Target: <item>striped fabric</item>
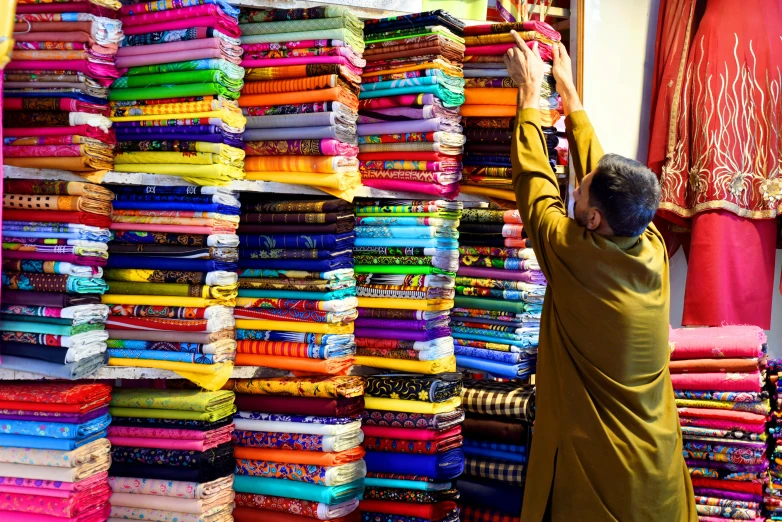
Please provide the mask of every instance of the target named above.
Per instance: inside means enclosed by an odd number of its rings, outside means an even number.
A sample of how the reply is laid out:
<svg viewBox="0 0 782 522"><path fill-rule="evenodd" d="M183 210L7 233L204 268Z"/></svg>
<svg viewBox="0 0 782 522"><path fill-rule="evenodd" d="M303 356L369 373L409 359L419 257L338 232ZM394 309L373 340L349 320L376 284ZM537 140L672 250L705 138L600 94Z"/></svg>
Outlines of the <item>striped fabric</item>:
<svg viewBox="0 0 782 522"><path fill-rule="evenodd" d="M486 479L494 480L513 485L523 485L525 480L525 466L521 464L502 461L478 457L465 457L465 463L464 474L470 476Z"/></svg>
<svg viewBox="0 0 782 522"><path fill-rule="evenodd" d="M462 406L467 411L482 414L504 416L522 420L531 423L534 419L534 387L508 382L499 382L483 380L474 380L470 379L464 381L462 396Z"/></svg>

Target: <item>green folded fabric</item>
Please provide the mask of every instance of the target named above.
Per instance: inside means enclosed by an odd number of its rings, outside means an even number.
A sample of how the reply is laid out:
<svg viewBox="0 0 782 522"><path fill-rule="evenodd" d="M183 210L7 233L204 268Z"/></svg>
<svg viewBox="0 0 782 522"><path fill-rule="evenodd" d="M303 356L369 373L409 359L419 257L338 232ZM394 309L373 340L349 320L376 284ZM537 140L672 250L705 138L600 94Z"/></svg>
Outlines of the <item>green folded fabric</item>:
<svg viewBox="0 0 782 522"><path fill-rule="evenodd" d="M438 84L436 85L413 86L391 89L387 89L372 91L361 91L359 94L359 100L366 99L384 97L390 97L408 94L414 94L429 93L433 94L440 99L445 107L456 107L464 104L465 98L463 93L454 92L445 85Z"/></svg>
<svg viewBox="0 0 782 522"><path fill-rule="evenodd" d="M253 35L245 35L241 37L242 44L264 43L283 42L326 39L341 40L358 53L363 53L365 46L362 33L357 34L352 30L342 28L340 29L334 29L315 31L300 31L288 33L263 34Z"/></svg>
<svg viewBox="0 0 782 522"><path fill-rule="evenodd" d="M368 45L374 43L391 41L396 40L400 40L434 34L460 44L465 45L465 39L452 33L447 29L441 26L434 26L432 27L426 27L396 30L382 33L375 33L366 37L365 42Z"/></svg>
<svg viewBox="0 0 782 522"><path fill-rule="evenodd" d="M218 410L207 412L188 411L171 409L158 409L131 407L127 408L123 407L109 407L110 414L115 417L130 417L183 420L192 420L214 422L233 415L236 411L235 405L231 404Z"/></svg>
<svg viewBox="0 0 782 522"><path fill-rule="evenodd" d="M104 329L103 323L73 326L33 322L28 322L17 320L12 321L0 320L0 331L18 332L67 336L72 336L91 331Z"/></svg>
<svg viewBox="0 0 782 522"><path fill-rule="evenodd" d="M112 394L110 406L125 408L148 408L166 410L176 410L196 412L207 412L218 411L233 405L236 394L232 391L223 390L215 391L152 389L128 389L116 388Z"/></svg>
<svg viewBox="0 0 782 522"><path fill-rule="evenodd" d="M110 89L109 100L114 101L127 101L198 96L222 96L229 99L234 100L238 98L241 93L237 90L232 90L219 83L192 83L181 85L163 85L152 87L126 88L119 89L115 88Z"/></svg>
<svg viewBox="0 0 782 522"><path fill-rule="evenodd" d="M439 274L455 276L455 272L443 270L439 268L431 266L423 266L375 265L355 265L354 270L356 274L364 274L368 273L383 274L416 275L424 275Z"/></svg>
<svg viewBox="0 0 782 522"><path fill-rule="evenodd" d="M112 89L139 88L200 83L216 83L222 85L231 90L237 91L241 90L243 83L242 79L237 80L229 78L225 73L220 70L194 70L190 71L164 72L151 74L132 76L123 76L114 81L112 85Z"/></svg>
<svg viewBox="0 0 782 522"><path fill-rule="evenodd" d="M306 500L331 505L342 503L358 497L363 494L364 486L363 479L345 485L329 487L295 481L293 480L237 475L234 480L234 490L241 493L258 494Z"/></svg>
<svg viewBox="0 0 782 522"><path fill-rule="evenodd" d="M237 80L241 80L244 76L244 68L239 65L235 64L223 59L210 59L206 60L193 60L180 62L134 67L127 70L127 76L135 76L148 75L181 71L214 70L221 71L229 78Z"/></svg>
<svg viewBox="0 0 782 522"><path fill-rule="evenodd" d="M22 316L10 314L2 314L0 317L3 321L30 323L36 323L54 325L62 325L71 327L71 335L76 335L92 331L105 329L105 325L103 322L85 323L77 325L73 325L73 320L60 318L32 316Z"/></svg>
<svg viewBox="0 0 782 522"><path fill-rule="evenodd" d="M364 23L354 15L346 13L345 16L302 20L290 20L274 22L263 22L245 23L240 25L243 35L255 35L288 33L306 31L316 31L336 29L344 29L349 30L363 37L363 31Z"/></svg>
<svg viewBox="0 0 782 522"><path fill-rule="evenodd" d="M313 292L274 290L246 289L238 289L238 297L266 298L281 299L298 299L320 301L325 301L336 300L354 296L356 295L356 291L355 287L351 287L329 292Z"/></svg>
<svg viewBox="0 0 782 522"><path fill-rule="evenodd" d="M191 285L182 283L146 283L136 282L110 281L107 294L132 295L149 295L168 296L193 297L190 293ZM195 297L203 297L199 295Z"/></svg>
<svg viewBox="0 0 782 522"><path fill-rule="evenodd" d="M460 295L456 295L454 299L454 306L458 308L466 308L508 312L520 314L525 312L525 306L524 302L516 301L510 301L478 297L469 297Z"/></svg>

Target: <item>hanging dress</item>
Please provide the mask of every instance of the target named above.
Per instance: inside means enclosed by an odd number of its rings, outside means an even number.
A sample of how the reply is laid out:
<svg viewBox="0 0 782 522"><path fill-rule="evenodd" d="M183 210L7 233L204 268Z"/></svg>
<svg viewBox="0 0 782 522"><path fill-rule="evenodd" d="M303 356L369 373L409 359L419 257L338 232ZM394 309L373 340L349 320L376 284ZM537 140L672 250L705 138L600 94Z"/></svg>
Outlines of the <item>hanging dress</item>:
<svg viewBox="0 0 782 522"><path fill-rule="evenodd" d="M782 208L782 177L780 173L782 138L782 0L748 0L738 3L732 0L665 0L661 5L653 99L654 115L650 139L649 166L660 174L662 197L658 216L667 221L666 237L671 255L681 242L689 259L682 324L689 325L753 324L768 329L770 324L776 238L776 217ZM688 236L675 233L689 228Z"/></svg>

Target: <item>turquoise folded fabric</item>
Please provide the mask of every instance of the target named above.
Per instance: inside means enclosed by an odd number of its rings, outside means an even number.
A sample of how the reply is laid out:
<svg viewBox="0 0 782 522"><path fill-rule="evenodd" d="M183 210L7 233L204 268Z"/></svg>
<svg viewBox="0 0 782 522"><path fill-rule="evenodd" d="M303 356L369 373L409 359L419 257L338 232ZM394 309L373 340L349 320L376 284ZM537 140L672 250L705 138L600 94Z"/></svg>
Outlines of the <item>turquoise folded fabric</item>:
<svg viewBox="0 0 782 522"><path fill-rule="evenodd" d="M409 87L415 87L437 85L442 85L456 93L461 92L463 95L464 83L464 78L448 76L444 74L440 75L435 75L397 80L392 80L360 84L361 91L392 90Z"/></svg>
<svg viewBox="0 0 782 522"><path fill-rule="evenodd" d="M525 313L528 309L524 302L510 301L478 297L472 297L457 295L454 299L454 306L458 308L465 308L508 312L518 314Z"/></svg>
<svg viewBox="0 0 782 522"><path fill-rule="evenodd" d="M384 89L372 91L361 91L359 94L359 99L366 99L384 97L390 97L408 94L416 94L429 93L433 94L440 99L445 107L457 107L464 104L465 98L463 93L457 93L451 90L447 86L440 84L432 85L414 86L391 89Z"/></svg>
<svg viewBox="0 0 782 522"><path fill-rule="evenodd" d="M340 486L327 487L284 479L276 479L238 475L234 478L234 491L243 493L267 495L306 500L331 505L342 503L363 496L364 486L364 479Z"/></svg>
<svg viewBox="0 0 782 522"><path fill-rule="evenodd" d="M368 477L364 479L365 487L376 487L400 489L428 491L438 491L451 489L451 482L431 482L408 480L373 478Z"/></svg>
<svg viewBox="0 0 782 522"><path fill-rule="evenodd" d="M354 242L355 247L369 246L392 247L409 247L432 248L447 250L458 250L458 240L446 238L412 239L410 238L361 238L357 237Z"/></svg>
<svg viewBox="0 0 782 522"><path fill-rule="evenodd" d="M336 300L356 296L356 288L352 287L328 292L312 292L294 291L272 290L244 289L238 289L238 297L269 298L295 299L325 301Z"/></svg>
<svg viewBox="0 0 782 522"><path fill-rule="evenodd" d="M67 336L78 335L74 331L74 327L70 325L63 325L43 323L35 323L19 321L10 321L0 320L0 331L19 332Z"/></svg>

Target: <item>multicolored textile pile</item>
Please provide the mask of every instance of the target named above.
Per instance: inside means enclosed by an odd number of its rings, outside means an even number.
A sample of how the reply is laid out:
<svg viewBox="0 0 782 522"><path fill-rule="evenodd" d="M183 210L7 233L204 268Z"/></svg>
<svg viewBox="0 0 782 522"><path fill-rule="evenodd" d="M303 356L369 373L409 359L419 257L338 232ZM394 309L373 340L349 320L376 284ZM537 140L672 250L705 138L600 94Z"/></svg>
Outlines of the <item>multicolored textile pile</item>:
<svg viewBox="0 0 782 522"><path fill-rule="evenodd" d="M540 325L540 317L547 283L525 236L518 210L494 210L483 208L464 209L459 227L460 259L455 285L456 294L451 326L458 367L484 373L504 379L525 378L534 373Z"/></svg>
<svg viewBox="0 0 782 522"><path fill-rule="evenodd" d="M448 311L453 307L455 272L458 266L458 227L462 206L461 202L435 201L384 200L360 202L356 208L356 236L354 254L359 309L356 323L357 365L411 373L434 374L456 370Z"/></svg>
<svg viewBox="0 0 782 522"><path fill-rule="evenodd" d="M22 0L17 2L14 26L12 60L5 68L3 90L4 164L20 167L63 169L85 174L101 174L113 167L112 150L116 142L109 118L108 87L120 74L115 63L118 47L123 38L122 25L118 18L119 2L92 2L80 1L40 2L33 0Z"/></svg>
<svg viewBox="0 0 782 522"><path fill-rule="evenodd" d="M239 295L234 313L237 329L237 365L269 367L311 374L346 375L353 364L356 347L354 341L354 321L357 316L356 282L353 267L353 253L355 220L352 204L339 199L317 200L283 200L243 199L239 230Z"/></svg>
<svg viewBox="0 0 782 522"><path fill-rule="evenodd" d="M109 498L111 493L107 482L110 463L110 444L106 437L106 429L112 419L107 411L112 387L101 384L86 384L27 382L4 382L0 386L0 414L2 429L0 436L0 516L4 520L19 522L59 521L64 522L103 522L109 515Z"/></svg>
<svg viewBox="0 0 782 522"><path fill-rule="evenodd" d="M458 522L459 516L455 500L460 496L451 480L461 474L464 468L463 438L460 424L464 418L464 411L460 409L462 385L461 375L457 373L443 373L434 375L396 374L367 376L366 399L363 430L367 467L366 491L359 507L364 521L407 520L441 522Z"/></svg>
<svg viewBox="0 0 782 522"><path fill-rule="evenodd" d="M311 522L315 520L330 520L334 522L356 522L360 519L356 510L363 492L367 467L363 459L365 452L360 446L363 439L361 428L361 415L364 409L364 379L356 376L330 376L326 377L281 378L238 380L232 383L237 394L236 403L240 410L237 414L233 439L236 462L235 479L236 507L232 515L237 522Z"/></svg>
<svg viewBox="0 0 782 522"><path fill-rule="evenodd" d="M236 233L239 224L240 204L236 193L216 187L161 187L115 186L116 196L111 227L115 235L109 245L110 258L105 274L110 289L102 297L103 303L110 305L109 330L109 365L142 367L172 370L207 389L219 389L231 375L236 347L233 311L238 293L237 263L239 242Z"/></svg>
<svg viewBox="0 0 782 522"><path fill-rule="evenodd" d="M246 121L236 102L243 84L244 70L240 65L242 50L239 45L238 9L221 0L168 0L122 6L121 10L125 39L117 54L117 64L127 72L111 85L111 119L114 123L118 141L113 170L179 176L197 185L224 185L243 177L244 152L241 137Z"/></svg>
<svg viewBox="0 0 782 522"><path fill-rule="evenodd" d="M768 394L764 390L766 336L760 328L751 326L728 326L718 328L672 329L669 338L671 346L671 360L669 364L682 430L684 455L691 475L696 497L696 508L701 521L708 522L729 519L762 520L763 489L769 467L767 455L767 419L770 413Z"/></svg>
<svg viewBox="0 0 782 522"><path fill-rule="evenodd" d="M233 476L232 417L236 410L233 391L209 392L179 389L129 389L115 388L110 409L113 419L109 431L111 446L110 488L111 520L178 521L229 521L234 499Z"/></svg>
<svg viewBox="0 0 782 522"><path fill-rule="evenodd" d="M100 295L107 291L103 267L107 264L113 193L102 186L87 183L6 179L3 184L2 304L0 308L0 349L2 353L2 368L39 374L62 379L79 379L88 377L104 366L107 334L105 328L109 308L101 304Z"/></svg>
<svg viewBox="0 0 782 522"><path fill-rule="evenodd" d="M769 359L767 363L767 390L769 394L772 413L768 429L770 437L770 466L763 496L763 501L766 514L773 520L782 520L782 421L782 401L780 377L782 373L782 359Z"/></svg>
<svg viewBox="0 0 782 522"><path fill-rule="evenodd" d="M462 495L459 503L463 522L482 522L488 520L503 522L519 522L524 489L531 425L534 420L534 388L530 386L520 386L511 382L500 382L488 380L465 380L461 394L463 408L467 412L463 427L465 463L464 473L455 485Z"/></svg>
<svg viewBox="0 0 782 522"><path fill-rule="evenodd" d="M352 202L354 190L362 183L358 171L356 129L360 75L365 63L361 56L364 49L363 36L363 23L345 7L328 6L305 9L246 9L240 16L244 57L241 64L246 68L246 81L239 103L247 119L247 130L244 134L248 156L245 167L248 179L309 185Z"/></svg>
<svg viewBox="0 0 782 522"><path fill-rule="evenodd" d="M459 108L464 102L464 82L461 63L464 57L463 23L441 10L367 21L365 31L367 65L362 76L358 127L361 177L364 185L382 189L408 191L452 199L458 195L461 176L461 154L464 143Z"/></svg>
<svg viewBox="0 0 782 522"><path fill-rule="evenodd" d="M545 22L531 21L527 22L469 26L465 30L467 48L464 61L465 91L465 104L462 108L467 141L463 173L462 190L467 193L483 195L509 201L515 201L512 185L510 150L517 107L518 88L510 77L503 61L504 52L516 45L510 31L515 29L530 48L537 41L540 55L546 63L540 103L542 128L547 140L549 156L552 167L556 165L558 138L554 125L560 117L558 110L559 103L551 68L552 52L550 48L561 40L561 35Z"/></svg>

